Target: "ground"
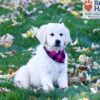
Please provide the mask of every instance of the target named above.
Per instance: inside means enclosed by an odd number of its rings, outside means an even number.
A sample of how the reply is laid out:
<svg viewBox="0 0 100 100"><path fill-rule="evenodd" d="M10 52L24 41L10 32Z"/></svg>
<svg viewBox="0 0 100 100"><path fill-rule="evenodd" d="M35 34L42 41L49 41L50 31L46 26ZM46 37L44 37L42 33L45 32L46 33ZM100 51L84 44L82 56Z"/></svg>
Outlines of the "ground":
<svg viewBox="0 0 100 100"><path fill-rule="evenodd" d="M16 71L18 68L27 63L31 56L31 51L27 50L30 48L36 48L36 47L39 43L39 42L35 37L34 39L30 37L26 38L23 38L21 34L27 32L31 27L32 26L39 27L44 24L51 22L62 22L69 28L72 40L74 41L78 38L78 46L87 48L90 50L87 52L77 52L73 50L74 46L70 45L69 44L66 48L66 52L68 52L69 58L69 63L71 58L77 59L80 55L84 54L87 56L92 57L92 62L96 61L94 62L100 63L100 52L98 49L94 50L91 49L91 45L92 43L96 44L100 44L100 31L94 32L92 31L100 27L100 19L83 19L81 18L81 14L79 15L69 12L66 10L67 8L62 9L62 8L58 6L61 4L55 4L48 8L46 8L43 4L39 3L35 4L37 5L30 5L28 9L30 12L34 7L37 10L30 14L26 14L26 12L21 9L22 8L16 9L20 12L20 16L19 14L16 19L18 23L22 23L20 24L12 25L12 20L6 21L2 23L0 23L0 37L8 33L14 36L14 43L9 47L0 46L0 70L2 70L3 74L7 74L10 69ZM8 80L6 81L0 81L0 87L5 87L11 91L9 92L1 91L0 94L0 100L49 100L62 100L63 98L67 98L63 100L100 100L100 97L99 92L95 93L92 93L88 84L84 83L76 82L70 85L68 89L63 89L65 90L59 89L55 89L55 90L48 93L43 92L42 90L40 91L35 92L31 89L28 90L20 89L14 86L12 80ZM100 80L100 66L99 69L94 69L91 71L92 77L95 77L95 80L91 81L95 83L99 78ZM13 11L6 8L4 8L0 7L0 16L4 15L6 16L11 13L13 13ZM82 4L79 2L75 2L74 7L76 12L82 10ZM9 54L6 54L6 52L13 52L13 55ZM1 54L3 54L7 56L8 57L3 57ZM69 64L69 68L74 66Z"/></svg>

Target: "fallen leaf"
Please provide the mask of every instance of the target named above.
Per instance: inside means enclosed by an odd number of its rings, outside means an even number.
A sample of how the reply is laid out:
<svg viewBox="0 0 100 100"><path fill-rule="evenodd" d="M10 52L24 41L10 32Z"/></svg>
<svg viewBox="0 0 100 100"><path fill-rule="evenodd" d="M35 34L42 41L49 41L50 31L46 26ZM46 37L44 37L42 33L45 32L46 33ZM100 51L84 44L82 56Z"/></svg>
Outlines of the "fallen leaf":
<svg viewBox="0 0 100 100"><path fill-rule="evenodd" d="M90 88L91 92L94 94L98 93L97 92L97 89L95 88Z"/></svg>
<svg viewBox="0 0 100 100"><path fill-rule="evenodd" d="M85 98L80 98L77 100L89 100L91 99Z"/></svg>
<svg viewBox="0 0 100 100"><path fill-rule="evenodd" d="M8 80L13 78L14 77L16 73L14 72L11 74L0 75L0 79Z"/></svg>
<svg viewBox="0 0 100 100"><path fill-rule="evenodd" d="M15 68L16 67L13 63L12 65L7 65L11 68Z"/></svg>
<svg viewBox="0 0 100 100"><path fill-rule="evenodd" d="M8 48L8 47L12 46L12 45L14 41L14 36L10 34L5 34L7 35L3 35L0 39L0 45Z"/></svg>
<svg viewBox="0 0 100 100"><path fill-rule="evenodd" d="M80 15L78 11L71 11L70 13L75 16L79 17Z"/></svg>
<svg viewBox="0 0 100 100"><path fill-rule="evenodd" d="M72 83L80 82L80 80L79 76L78 76L72 75L74 76L69 76L69 82L68 80L69 84L70 85L74 84Z"/></svg>
<svg viewBox="0 0 100 100"><path fill-rule="evenodd" d="M90 75L86 73L86 80L90 82L92 81L91 75Z"/></svg>
<svg viewBox="0 0 100 100"><path fill-rule="evenodd" d="M12 46L12 43L4 43L4 47L8 48Z"/></svg>
<svg viewBox="0 0 100 100"><path fill-rule="evenodd" d="M14 50L12 51L7 52L4 54L11 56L15 55L16 53L16 51Z"/></svg>
<svg viewBox="0 0 100 100"><path fill-rule="evenodd" d="M69 100L67 99L69 98L66 97L62 98L62 100Z"/></svg>
<svg viewBox="0 0 100 100"><path fill-rule="evenodd" d="M41 10L37 12L40 14L42 14L44 12Z"/></svg>
<svg viewBox="0 0 100 100"><path fill-rule="evenodd" d="M72 86L77 89L78 89L78 86L74 85Z"/></svg>
<svg viewBox="0 0 100 100"><path fill-rule="evenodd" d="M66 11L70 12L74 10L74 7L70 7L66 9L68 10Z"/></svg>
<svg viewBox="0 0 100 100"><path fill-rule="evenodd" d="M96 83L97 86L100 87L100 79L98 79Z"/></svg>
<svg viewBox="0 0 100 100"><path fill-rule="evenodd" d="M42 0L42 1L45 5L47 8L54 4L58 3L60 1L56 0Z"/></svg>
<svg viewBox="0 0 100 100"><path fill-rule="evenodd" d="M99 69L100 68L100 64L98 64L98 63L94 61L93 64L93 68L95 69Z"/></svg>
<svg viewBox="0 0 100 100"><path fill-rule="evenodd" d="M5 87L0 87L0 93L6 92L10 92L10 89L8 89Z"/></svg>
<svg viewBox="0 0 100 100"><path fill-rule="evenodd" d="M90 62L90 58L84 54L83 54L79 56L78 61L83 64L89 64Z"/></svg>
<svg viewBox="0 0 100 100"><path fill-rule="evenodd" d="M14 73L14 70L13 69L9 69L8 74L10 74Z"/></svg>
<svg viewBox="0 0 100 100"><path fill-rule="evenodd" d="M0 24L4 22L4 19L2 18L0 18Z"/></svg>
<svg viewBox="0 0 100 100"><path fill-rule="evenodd" d="M74 46L78 44L79 42L77 38L75 41L70 43L70 45Z"/></svg>
<svg viewBox="0 0 100 100"><path fill-rule="evenodd" d="M86 80L85 79L84 77L80 77L80 83L82 83Z"/></svg>
<svg viewBox="0 0 100 100"><path fill-rule="evenodd" d="M7 56L2 52L0 52L0 57L3 58L7 58Z"/></svg>
<svg viewBox="0 0 100 100"><path fill-rule="evenodd" d="M95 28L94 30L93 28L93 33L100 32L100 28Z"/></svg>
<svg viewBox="0 0 100 100"><path fill-rule="evenodd" d="M84 20L84 24L87 24L88 22L88 20Z"/></svg>
<svg viewBox="0 0 100 100"><path fill-rule="evenodd" d="M21 34L24 38L28 38L29 37L34 38L36 35L39 29L36 27L32 26L30 30L29 28L29 31L25 32L27 33Z"/></svg>
<svg viewBox="0 0 100 100"><path fill-rule="evenodd" d="M95 50L99 48L100 48L100 45L92 43L91 46L92 49Z"/></svg>
<svg viewBox="0 0 100 100"><path fill-rule="evenodd" d="M0 69L0 75L4 74L3 73L2 69L1 71Z"/></svg>
<svg viewBox="0 0 100 100"><path fill-rule="evenodd" d="M75 51L78 52L89 52L91 50L88 48L82 47L84 48L78 47L74 47Z"/></svg>

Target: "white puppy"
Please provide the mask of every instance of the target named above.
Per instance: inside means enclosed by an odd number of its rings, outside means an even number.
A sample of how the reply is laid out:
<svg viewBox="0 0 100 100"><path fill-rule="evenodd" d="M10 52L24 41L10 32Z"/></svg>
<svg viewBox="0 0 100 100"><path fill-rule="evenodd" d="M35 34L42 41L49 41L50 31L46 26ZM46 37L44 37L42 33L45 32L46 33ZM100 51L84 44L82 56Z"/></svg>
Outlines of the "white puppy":
<svg viewBox="0 0 100 100"><path fill-rule="evenodd" d="M40 28L38 32L37 37L41 43L42 44L38 46L36 51L36 55L32 57L26 65L21 67L17 72L15 78L14 77L14 82L18 87L23 88L30 88L28 87L32 86L36 87L41 88L45 91L53 90L54 88L54 83L56 82L59 87L60 88L64 88L68 87L67 67L68 63L68 59L67 55L64 50L64 48L71 40L68 28L65 27L64 24L54 23L48 23L50 24L42 25Z"/></svg>

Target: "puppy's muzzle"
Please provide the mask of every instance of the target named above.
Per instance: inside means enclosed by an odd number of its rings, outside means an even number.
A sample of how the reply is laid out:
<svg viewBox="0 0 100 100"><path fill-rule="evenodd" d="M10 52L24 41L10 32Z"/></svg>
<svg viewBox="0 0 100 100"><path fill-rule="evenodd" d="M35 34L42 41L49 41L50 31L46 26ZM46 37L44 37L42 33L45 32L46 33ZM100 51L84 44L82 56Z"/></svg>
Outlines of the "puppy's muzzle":
<svg viewBox="0 0 100 100"><path fill-rule="evenodd" d="M60 40L56 40L55 42L55 46L58 47L60 47L60 42L61 44Z"/></svg>

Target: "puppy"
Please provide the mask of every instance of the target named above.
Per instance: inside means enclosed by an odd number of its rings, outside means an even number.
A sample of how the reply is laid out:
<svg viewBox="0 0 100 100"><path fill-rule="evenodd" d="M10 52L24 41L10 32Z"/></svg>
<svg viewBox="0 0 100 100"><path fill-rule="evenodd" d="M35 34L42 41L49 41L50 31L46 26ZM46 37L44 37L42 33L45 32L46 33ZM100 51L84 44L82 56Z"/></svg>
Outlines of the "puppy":
<svg viewBox="0 0 100 100"><path fill-rule="evenodd" d="M54 83L56 82L60 89L61 88L67 88L68 86L67 66L68 64L68 57L64 50L65 46L70 42L71 42L71 40L68 28L66 28L64 24L56 23L48 23L50 24L42 25L40 28L37 34L37 38L38 38L41 44L37 47L36 54L36 55L31 58L27 64L23 66L18 70L14 79L14 84L21 88L26 88L26 89L30 87L31 86L38 87L36 88L41 88L45 91L53 90L54 88Z"/></svg>

